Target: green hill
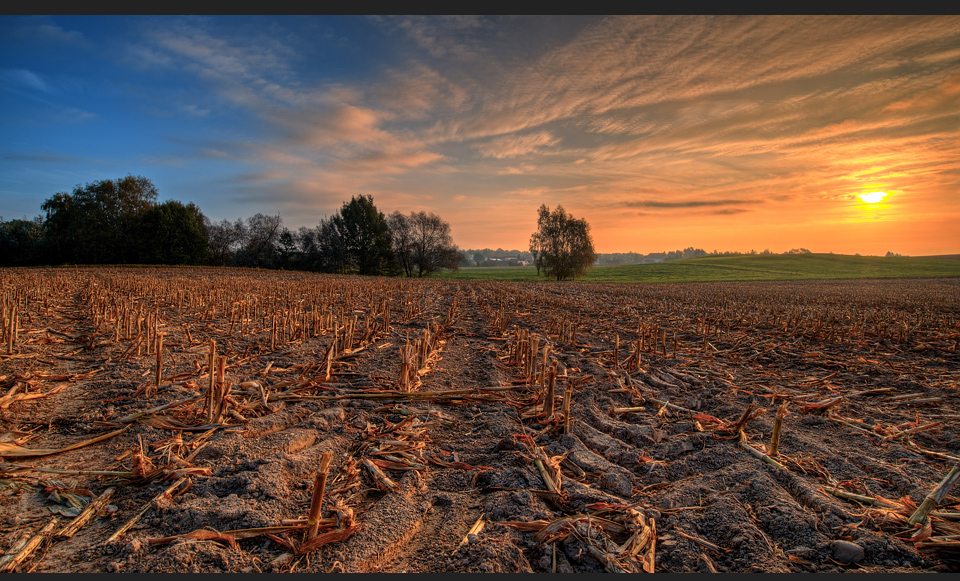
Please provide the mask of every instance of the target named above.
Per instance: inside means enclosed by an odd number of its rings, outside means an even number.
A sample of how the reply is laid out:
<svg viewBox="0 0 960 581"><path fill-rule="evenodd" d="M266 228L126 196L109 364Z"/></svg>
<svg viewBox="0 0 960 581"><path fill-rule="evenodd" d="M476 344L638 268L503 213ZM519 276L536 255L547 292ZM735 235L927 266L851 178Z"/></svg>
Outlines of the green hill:
<svg viewBox="0 0 960 581"><path fill-rule="evenodd" d="M580 280L586 282L689 282L836 279L960 277L960 261L925 257L883 257L830 254L789 254L776 255L711 256L651 264L594 267ZM440 274L438 278L464 280L484 279L488 280L533 281L538 280L534 267L461 268L457 273L447 271Z"/></svg>

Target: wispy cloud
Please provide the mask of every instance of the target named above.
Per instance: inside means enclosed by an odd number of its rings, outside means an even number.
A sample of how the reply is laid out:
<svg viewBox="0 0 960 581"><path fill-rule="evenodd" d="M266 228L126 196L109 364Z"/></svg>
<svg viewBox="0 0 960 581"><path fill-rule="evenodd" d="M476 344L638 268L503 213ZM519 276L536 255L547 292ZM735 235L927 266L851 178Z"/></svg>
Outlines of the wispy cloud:
<svg viewBox="0 0 960 581"><path fill-rule="evenodd" d="M380 203L446 213L463 236L488 237L493 230L526 241L539 203L562 203L599 225L594 234L606 244L628 244L635 228L662 237L698 236L707 231L738 239L762 220L783 225L819 223L818 214L840 223L864 187L890 190L890 215L928 212L936 206L960 213L955 193L960 187L960 73L960 16L779 16L449 17L403 16L313 20L188 17L137 21L142 29L127 41L121 62L132 75L160 75L178 86L139 95L139 108L204 130L204 138L160 139L178 151L140 157L159 163L218 163L235 171L236 202L253 206L270 200L292 212L290 220L312 222L355 194L374 194ZM12 64L0 71L0 87L41 100L70 91L66 78L37 67ZM49 43L82 42L84 37L47 19L30 21L35 33L44 25ZM58 104L60 117L82 120L94 110L78 100ZM376 62L361 60L376 49Z"/></svg>
<svg viewBox="0 0 960 581"><path fill-rule="evenodd" d="M90 43L79 31L66 29L53 22L50 17L33 15L32 16L17 16L7 17L3 31L6 40L35 45L70 45L84 47L89 47Z"/></svg>
<svg viewBox="0 0 960 581"><path fill-rule="evenodd" d="M624 201L616 204L625 207L650 208L691 208L721 206L755 205L762 202L756 200L729 199L725 200L697 200L675 201L649 200L638 200Z"/></svg>
<svg viewBox="0 0 960 581"><path fill-rule="evenodd" d="M3 160L22 162L34 162L60 164L87 163L102 163L93 159L70 155L66 155L54 153L8 153L1 156Z"/></svg>
<svg viewBox="0 0 960 581"><path fill-rule="evenodd" d="M519 135L515 134L496 138L485 143L479 143L474 146L483 156L499 159L522 156L534 153L543 153L550 148L559 144L561 139L546 131L541 131L530 134Z"/></svg>
<svg viewBox="0 0 960 581"><path fill-rule="evenodd" d="M77 90L83 84L77 79L68 77L52 79L46 75L42 75L27 69L0 69L0 86L6 91L24 97L32 102L40 104L47 113L50 120L65 123L76 123L90 120L96 118L96 114L74 106L62 104L68 94ZM36 123L32 120L20 120L25 123Z"/></svg>
<svg viewBox="0 0 960 581"><path fill-rule="evenodd" d="M48 94L54 94L54 87L47 80L32 71L24 69L0 69L0 83L9 90L24 90L39 91Z"/></svg>
<svg viewBox="0 0 960 581"><path fill-rule="evenodd" d="M480 47L473 43L465 42L464 37L471 31L477 31L486 28L486 23L480 17L451 15L438 17L412 16L403 17L387 20L397 28L405 32L428 54L434 58L473 56Z"/></svg>

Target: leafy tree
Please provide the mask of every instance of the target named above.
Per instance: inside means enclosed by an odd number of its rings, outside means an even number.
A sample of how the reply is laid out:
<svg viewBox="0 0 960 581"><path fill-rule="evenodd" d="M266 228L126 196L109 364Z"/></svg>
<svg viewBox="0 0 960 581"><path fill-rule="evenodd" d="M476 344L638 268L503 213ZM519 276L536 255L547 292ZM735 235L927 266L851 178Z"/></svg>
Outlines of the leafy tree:
<svg viewBox="0 0 960 581"><path fill-rule="evenodd" d="M58 192L43 202L41 208L46 214L44 226L46 253L48 260L55 264L65 262L76 262L79 250L78 239L80 224L78 213L73 197L63 192Z"/></svg>
<svg viewBox="0 0 960 581"><path fill-rule="evenodd" d="M141 263L170 265L175 264L205 264L209 258L207 237L208 221L197 206L192 203L185 205L175 200L170 200L146 210L141 221L139 250Z"/></svg>
<svg viewBox="0 0 960 581"><path fill-rule="evenodd" d="M324 263L335 272L352 272L364 275L376 275L389 274L393 269L393 261L389 226L386 217L374 205L372 196L361 195L344 204L337 214L321 222L322 244L329 247L325 250Z"/></svg>
<svg viewBox="0 0 960 581"><path fill-rule="evenodd" d="M533 257L533 262L537 271L537 276L539 276L542 268L542 261L540 258L542 250L541 247L542 242L539 232L532 235L529 242L529 250Z"/></svg>
<svg viewBox="0 0 960 581"><path fill-rule="evenodd" d="M44 223L49 260L53 262L116 263L132 262L137 259L140 233L140 222L145 212L154 205L157 195L156 187L146 177L129 175L117 180L102 180L75 187L72 193L61 192L44 201L40 208L47 214Z"/></svg>
<svg viewBox="0 0 960 581"><path fill-rule="evenodd" d="M33 220L19 219L5 221L0 216L0 266L30 266L42 264L44 256L43 237L44 233L43 228L42 216L37 216Z"/></svg>
<svg viewBox="0 0 960 581"><path fill-rule="evenodd" d="M156 187L146 177L129 175L117 180L102 180L75 187L71 194L58 193L43 203L41 207L47 214L45 222L52 262L121 263L136 261L138 252L140 219L154 205L157 195Z"/></svg>
<svg viewBox="0 0 960 581"><path fill-rule="evenodd" d="M329 273L338 273L343 274L349 272L350 266L350 259L348 255L347 243L341 235L334 221L334 216L320 220L317 230L317 252L316 260L319 271Z"/></svg>
<svg viewBox="0 0 960 581"><path fill-rule="evenodd" d="M577 219L568 214L560 204L553 212L544 204L539 208L538 229L531 237L531 254L536 250L538 255L536 259L538 270L543 269L545 276L554 277L558 280L573 279L584 274L597 260L588 223L583 219Z"/></svg>
<svg viewBox="0 0 960 581"><path fill-rule="evenodd" d="M296 234L284 227L279 236L276 266L281 269L289 269L299 267L300 259L299 252L297 247Z"/></svg>
<svg viewBox="0 0 960 581"><path fill-rule="evenodd" d="M320 227L310 228L303 226L293 235L294 251L296 258L294 262L294 267L301 270L317 271L321 271L320 257L321 251Z"/></svg>
<svg viewBox="0 0 960 581"><path fill-rule="evenodd" d="M417 213L413 212L407 217L395 211L388 219L393 251L395 259L406 275L411 278L415 272L417 277L423 277L444 268L458 270L464 256L453 242L450 230L450 225L435 214L421 211Z"/></svg>

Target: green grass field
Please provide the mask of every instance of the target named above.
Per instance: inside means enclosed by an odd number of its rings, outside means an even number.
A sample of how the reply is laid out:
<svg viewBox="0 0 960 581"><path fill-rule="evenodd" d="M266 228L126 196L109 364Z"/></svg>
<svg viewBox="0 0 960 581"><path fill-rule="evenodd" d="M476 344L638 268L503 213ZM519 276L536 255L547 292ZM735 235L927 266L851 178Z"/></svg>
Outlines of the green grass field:
<svg viewBox="0 0 960 581"><path fill-rule="evenodd" d="M578 281L591 282L692 282L839 279L960 277L960 261L940 258L855 256L834 254L801 254L797 255L768 255L712 256L645 265L605 266L594 267ZM527 281L546 280L542 276L538 279L534 266L524 267L483 267L461 268L458 272L442 271L435 278L455 280L482 280Z"/></svg>

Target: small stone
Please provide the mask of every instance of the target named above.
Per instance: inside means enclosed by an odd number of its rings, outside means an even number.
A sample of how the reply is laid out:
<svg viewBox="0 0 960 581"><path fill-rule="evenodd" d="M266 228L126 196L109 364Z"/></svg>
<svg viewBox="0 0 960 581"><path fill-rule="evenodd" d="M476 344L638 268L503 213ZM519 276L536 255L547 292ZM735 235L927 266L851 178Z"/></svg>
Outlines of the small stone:
<svg viewBox="0 0 960 581"><path fill-rule="evenodd" d="M134 539L127 544L126 549L128 553L136 553L140 552L143 547L143 543L138 539Z"/></svg>
<svg viewBox="0 0 960 581"><path fill-rule="evenodd" d="M840 540L831 542L831 546L836 560L843 563L856 563L861 561L865 557L864 549L856 543Z"/></svg>
<svg viewBox="0 0 960 581"><path fill-rule="evenodd" d="M478 543L479 542L479 538L477 534L471 533L467 535L467 540L468 544L473 545Z"/></svg>
<svg viewBox="0 0 960 581"><path fill-rule="evenodd" d="M670 444L668 451L668 455L673 456L678 456L686 452L694 451L695 447L689 438L679 438Z"/></svg>
<svg viewBox="0 0 960 581"><path fill-rule="evenodd" d="M571 544L564 547L565 552L568 558L575 563L581 563L583 559L584 555L584 551L582 547L578 544Z"/></svg>
<svg viewBox="0 0 960 581"><path fill-rule="evenodd" d="M605 490L613 493L625 498L629 498L632 494L633 490L631 483L626 477L621 474L608 472L603 474L600 479L600 487Z"/></svg>

